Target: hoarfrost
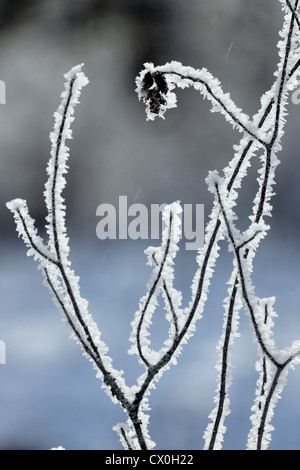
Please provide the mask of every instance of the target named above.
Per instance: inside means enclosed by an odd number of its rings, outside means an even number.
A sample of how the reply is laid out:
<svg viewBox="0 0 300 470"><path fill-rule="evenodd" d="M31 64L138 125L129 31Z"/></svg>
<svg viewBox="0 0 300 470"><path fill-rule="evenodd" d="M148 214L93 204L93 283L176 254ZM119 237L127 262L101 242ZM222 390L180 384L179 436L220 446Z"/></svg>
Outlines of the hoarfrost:
<svg viewBox="0 0 300 470"><path fill-rule="evenodd" d="M274 194L275 176L287 114L288 95L296 86L296 75L299 65L299 22L297 11L299 1L280 0L285 15L278 45L279 60L273 85L261 98L259 111L251 118L235 105L229 93L224 93L220 83L206 68L195 69L173 61L159 67L147 62L136 80L136 91L146 107L147 120L153 120L157 116L164 118L167 110L177 106L175 89L193 87L209 102L211 111L221 113L233 128L241 133L240 143L234 146L234 156L223 170L223 177L216 171L211 171L206 179L208 188L215 196L211 213L206 227L204 244L197 254L198 267L191 284L191 299L186 308L182 307L182 294L174 286L174 263L181 234L181 207L179 201L166 206L163 212L164 227L161 246L146 249L147 263L152 271L145 295L141 298L132 323L129 354L136 354L144 369L133 386L127 387L122 370L115 370L106 345L101 339L101 333L90 312L87 300L81 297L78 277L73 270L69 258L69 242L65 224L66 208L62 193L65 186L69 151L65 141L72 138L71 126L82 89L88 82L80 64L65 74L65 87L58 110L54 113L55 123L50 135L51 151L44 194L48 213L46 221L47 246L39 236L24 199L16 199L6 204L14 216L17 230L28 248L28 254L36 260L56 304L62 312L72 330L72 336L80 345L84 354L93 364L105 390L113 402L121 405L127 416L127 422L114 426L125 449L152 449L155 445L148 432L149 412L149 396L161 376L171 365L176 363L183 346L195 332L197 322L202 316L220 249L220 241L226 239L233 258L228 291L223 303L224 313L222 334L217 346L218 358L216 367L219 375L213 409L209 416L210 421L204 434L204 449L221 449L226 429L225 420L230 411L229 391L233 378L232 353L235 339L239 336L240 307L245 306L253 329L253 336L257 344L258 356L256 367L259 375L252 409L251 424L247 445L247 449L267 449L273 429L271 422L275 407L286 383L288 371L300 362L300 341L295 341L291 346L279 351L273 332L275 313L275 297L257 298L252 280L253 261L261 241L266 237L269 227L264 220L272 215L272 199ZM261 165L258 174L258 189L253 201L249 227L242 232L236 226L238 219L235 210L239 190L254 157L259 157ZM152 348L149 328L153 321L159 296L163 298L166 318L169 324L168 334L161 348L157 351Z"/></svg>

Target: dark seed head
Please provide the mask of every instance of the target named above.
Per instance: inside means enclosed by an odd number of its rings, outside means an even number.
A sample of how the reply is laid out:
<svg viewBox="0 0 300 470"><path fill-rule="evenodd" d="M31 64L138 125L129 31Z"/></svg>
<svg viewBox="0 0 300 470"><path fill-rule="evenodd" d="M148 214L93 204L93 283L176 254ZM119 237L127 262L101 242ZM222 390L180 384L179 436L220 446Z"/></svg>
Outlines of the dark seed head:
<svg viewBox="0 0 300 470"><path fill-rule="evenodd" d="M154 82L153 78L150 72L148 71L145 75L142 84L142 89L145 93L147 91L153 86Z"/></svg>
<svg viewBox="0 0 300 470"><path fill-rule="evenodd" d="M166 80L162 73L158 72L152 74L148 71L145 75L143 79L141 87L145 102L148 102L149 107L151 112L155 114L159 114L160 109L161 105L165 105L167 103L163 95L167 93L168 89Z"/></svg>
<svg viewBox="0 0 300 470"><path fill-rule="evenodd" d="M165 78L161 73L157 72L154 76L155 82L159 91L164 94L166 94L168 90L167 83Z"/></svg>

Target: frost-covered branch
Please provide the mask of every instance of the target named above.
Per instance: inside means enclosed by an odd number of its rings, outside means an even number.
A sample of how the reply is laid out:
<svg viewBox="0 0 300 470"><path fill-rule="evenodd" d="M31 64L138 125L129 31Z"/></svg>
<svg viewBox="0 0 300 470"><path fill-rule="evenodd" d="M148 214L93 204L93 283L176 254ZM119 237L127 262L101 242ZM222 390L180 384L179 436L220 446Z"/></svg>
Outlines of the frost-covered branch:
<svg viewBox="0 0 300 470"><path fill-rule="evenodd" d="M153 269L148 292L141 301L139 310L136 314L133 324L132 340L134 344L130 353L137 353L140 361L146 366L146 374L141 376L135 386L128 388L122 376L124 372L113 369L111 358L107 355L108 347L103 343L99 329L88 310L88 302L80 296L79 279L72 270L69 258L69 241L67 236L65 223L66 209L62 193L66 183L67 163L69 152L65 140L71 137L70 125L73 120L74 107L78 103L81 90L88 82L79 65L65 75L65 89L61 97L61 103L55 115L55 125L50 137L52 145L50 158L47 168L48 177L44 193L47 210L47 226L48 241L47 246L39 235L29 214L26 201L17 198L6 205L13 213L18 231L28 248L28 255L32 255L39 265L44 275L45 283L51 292L55 303L62 312L72 330L74 339L79 343L84 353L93 363L97 371L97 376L101 377L105 388L112 400L121 404L129 417L126 425L120 424L115 427L126 449L148 449L154 445L148 435L147 428L147 417L143 412L148 408L147 397L154 380L158 380L171 358L168 354L169 349L173 346L182 324L182 315L180 310L181 296L174 288L171 281L173 274L173 260L176 255L181 234L181 207L178 202L165 207L163 215L165 227L161 247L151 247L146 251L148 262ZM170 332L165 344L160 351L151 350L148 330L160 293L165 297L166 317L170 324Z"/></svg>
<svg viewBox="0 0 300 470"><path fill-rule="evenodd" d="M81 70L82 64L71 69L65 76L65 89L61 96L61 103L55 115L55 125L50 137L52 143L51 154L47 169L48 177L44 192L47 211L47 233L49 238L47 247L38 235L33 220L29 214L26 201L17 199L7 203L7 207L11 210L15 218L17 230L22 237L29 250L27 255L32 255L39 265L44 275L45 283L53 295L53 299L65 316L73 332L73 336L79 343L84 353L91 360L101 376L108 392L114 399L119 401L123 407L129 407L128 390L125 386L122 377L122 371L114 370L111 364L111 360L107 355L108 348L100 338L100 331L88 311L88 302L80 296L79 280L71 268L71 264L68 258L69 250L68 239L66 235L65 217L66 208L61 194L66 183L64 175L67 171L68 149L65 142L72 136L70 126L73 120L74 108L79 101L81 89L89 82Z"/></svg>
<svg viewBox="0 0 300 470"><path fill-rule="evenodd" d="M237 195L236 190L240 186L251 158L260 147L264 147L262 158L263 165L260 174L260 184L254 204L252 220L257 224L265 215L271 215L270 199L274 182L274 172L278 162L276 154L281 148L280 143L283 133L286 111L287 94L295 85L295 75L299 67L299 22L297 14L298 0L293 7L288 0L287 5L282 1L285 12L285 19L281 34L282 40L279 44L280 59L276 74L276 80L272 88L261 99L261 108L252 121L244 115L240 115L239 111L226 95L223 95L218 87L219 83L204 69L200 70L184 67L176 62L156 67L151 64L145 64L145 68L137 79L137 89L139 96L146 105L147 119L153 119L158 115L163 117L167 109L176 107L176 97L172 91L176 85L181 87L192 86L199 90L215 104L217 96L218 100L217 110L226 116L227 120L238 125L239 130L245 133L239 146L235 148L236 156L224 170L227 194L234 206ZM224 323L224 332L219 347L222 353L220 372L220 387L216 401L217 409L211 416L214 421L213 428L205 433L207 448L215 448L216 441L219 449L225 429L223 425L225 416L228 412L228 388L230 384L229 369L229 351L232 346L233 337L237 336L238 314L241 304L238 288L239 280L235 269L230 279L231 291L226 303L228 307ZM215 207L211 215L212 226L207 228L207 235L204 247L198 258L200 269L194 278L193 295L186 325L189 326L199 314L201 302L206 296L205 292L210 284L207 272L208 261L213 265L216 258L216 246L221 237L218 211ZM212 82L214 87L212 90L207 84ZM248 258L248 247L244 256ZM204 280L206 275L206 287ZM212 111L216 110L213 106Z"/></svg>
<svg viewBox="0 0 300 470"><path fill-rule="evenodd" d="M162 66L155 67L150 63L144 64L145 68L136 79L138 97L143 100L146 105L147 119L152 120L157 116L163 117L168 108L172 108L176 106L176 95L172 91L175 87L184 88L192 86L206 98L210 100L212 104L211 112L221 112L234 128L237 127L240 131L245 132L263 145L267 144L259 133L259 129L257 129L249 119L234 103L230 97L230 95L223 92L218 80L214 78L206 68L199 70L184 66L180 62L173 61Z"/></svg>
<svg viewBox="0 0 300 470"><path fill-rule="evenodd" d="M256 227L251 225L251 229L256 231L251 235L249 233L239 234L232 222L235 218L234 213L226 207L220 191L221 181L216 179L215 184L216 196L221 209L224 224L224 228L235 255L235 262L241 288L241 293L249 312L258 346L260 358L258 365L261 375L256 393L257 399L253 409L254 413L251 418L252 424L248 440L248 449L257 450L266 449L271 439L270 434L273 428L270 424L274 409L286 382L286 377L289 368L300 362L300 341L295 341L292 346L283 350L278 350L272 336L274 323L273 319L275 315L273 308L275 298L263 299L256 298L251 281L252 265L244 255L245 245L255 244L250 249L256 251L259 237L264 237L267 228L262 222Z"/></svg>
<svg viewBox="0 0 300 470"><path fill-rule="evenodd" d="M185 88L192 86L211 102L211 112L220 112L230 124L242 134L239 144L234 147L234 156L224 169L222 178L212 171L207 178L208 187L215 195L209 222L206 227L204 244L197 254L198 268L192 281L190 302L185 309L182 305L182 294L174 286L174 263L181 234L181 207L179 201L166 206L163 212L164 228L160 247L148 247L145 253L152 271L146 293L141 299L132 323L130 354L136 354L144 370L133 386L127 386L122 371L114 369L107 346L101 339L101 333L88 308L88 303L80 294L79 279L71 268L69 242L66 229L66 208L62 193L66 183L67 161L70 153L65 141L71 137L71 125L82 88L88 83L80 64L65 75L66 82L60 105L55 115L54 129L50 136L52 146L47 171L48 177L44 193L47 211L46 225L47 245L39 236L24 200L16 199L6 204L14 216L18 231L43 273L45 281L56 304L62 312L85 356L91 360L104 387L113 402L119 403L127 414L127 422L114 426L125 449L132 450L153 448L154 444L148 433L149 396L152 389L170 365L176 363L183 346L195 332L197 322L202 316L222 239L227 238L234 257L227 298L224 303L225 311L223 330L218 346L220 355L218 364L219 380L215 401L216 405L210 416L211 421L205 432L205 448L212 449L221 448L225 427L225 418L229 411L229 388L232 380L231 367L231 351L238 334L239 311L244 303L247 307L258 346L259 359L257 365L260 372L252 418L253 425L249 434L248 448L266 448L270 439L270 419L289 369L300 360L300 347L298 342L283 351L278 350L272 337L274 299L256 299L251 281L252 264L260 242L266 235L269 228L264 219L272 214L271 202L279 151L284 130L288 95L297 83L295 75L300 67L298 1L280 0L284 10L284 23L280 32L279 57L274 83L261 99L261 107L252 119L238 108L228 94L223 93L220 82L204 68L196 70L174 61L158 67L148 63L136 80L138 96L146 105L147 118L164 117L166 110L176 106L175 87ZM237 217L234 211L240 189L252 159L257 156L262 160L249 228L241 234L233 224ZM169 323L168 335L159 351L152 348L149 328L158 305L158 297L163 296L166 318Z"/></svg>
<svg viewBox="0 0 300 470"><path fill-rule="evenodd" d="M279 63L277 71L278 85L273 87L274 93L267 108L268 113L272 112L272 107L276 105L276 112L274 118L273 131L271 140L266 152L266 156L263 160L263 166L261 171L260 186L254 203L252 220L258 223L264 215L270 215L269 199L272 194L271 187L271 183L274 176L272 172L278 163L275 154L276 149L280 147L279 142L280 136L283 132L284 116L286 112L284 94L288 89L289 81L297 67L289 65L294 62L295 51L291 50L292 37L292 33L294 29L294 16L289 17L287 14L283 31L289 22L289 33L287 36L286 43L281 44L280 54L282 59ZM232 380L227 374L228 366L223 359L220 375L220 383L219 398L216 398L217 406L210 416L214 423L213 432L211 432L211 423L205 434L207 448L214 448L215 445L220 446L222 441L222 436L226 429L223 425L219 427L220 422L220 416L223 412L224 405L224 401L227 400L227 406L226 413L229 414L229 408L228 389ZM229 347L232 347L234 338L238 335L231 325L238 323L238 310L240 309L241 303L233 309L233 307L236 302L236 287L238 283L237 275L233 272L231 279L228 283L232 286L232 293L230 298L225 301L228 311L226 314L227 324L225 338L221 339L220 347L223 357L227 359ZM248 248L245 252L245 258L250 254ZM296 9L299 3L295 3Z"/></svg>
<svg viewBox="0 0 300 470"><path fill-rule="evenodd" d="M137 312L136 317L138 320L137 325L133 324L132 341L137 343L138 356L148 368L151 364L144 354L143 349L148 349L148 343L146 339L148 335L147 329L151 323L153 314L157 304L157 297L162 287L166 298L166 307L168 311L167 319L174 325L175 330L175 334L178 334L178 320L175 306L168 288L166 279L170 280L172 267L171 269L172 262L178 248L177 244L180 238L180 220L179 215L182 210L180 206L176 204L176 209L174 213L170 209L169 218L167 225L167 229L163 238L163 251L157 249L152 247L148 248L147 252L148 256L148 264L154 264L153 279L148 293L141 304L141 311ZM166 210L163 214L165 218L167 214ZM151 352L149 350L147 355L151 356ZM176 233L176 238L173 234L174 230ZM156 363L153 353L152 357ZM172 220L177 216L177 220Z"/></svg>

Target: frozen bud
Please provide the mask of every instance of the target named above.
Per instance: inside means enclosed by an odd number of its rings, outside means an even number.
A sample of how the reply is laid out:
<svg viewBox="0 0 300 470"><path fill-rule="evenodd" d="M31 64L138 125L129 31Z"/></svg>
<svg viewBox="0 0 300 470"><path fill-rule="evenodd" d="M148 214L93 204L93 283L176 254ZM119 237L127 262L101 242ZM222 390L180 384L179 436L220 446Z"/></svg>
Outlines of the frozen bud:
<svg viewBox="0 0 300 470"><path fill-rule="evenodd" d="M167 104L165 96L168 90L167 83L165 77L161 73L157 72L152 74L149 70L145 75L141 83L141 95L145 103L149 106L150 112L155 114L159 114L162 105L166 105Z"/></svg>
<svg viewBox="0 0 300 470"><path fill-rule="evenodd" d="M156 70L153 64L147 63L144 70L136 78L136 82L137 86L136 91L138 93L139 99L143 101L146 107L147 120L153 120L158 116L164 118L165 112L169 109L176 107L176 95L170 91L175 87L171 76L162 71Z"/></svg>

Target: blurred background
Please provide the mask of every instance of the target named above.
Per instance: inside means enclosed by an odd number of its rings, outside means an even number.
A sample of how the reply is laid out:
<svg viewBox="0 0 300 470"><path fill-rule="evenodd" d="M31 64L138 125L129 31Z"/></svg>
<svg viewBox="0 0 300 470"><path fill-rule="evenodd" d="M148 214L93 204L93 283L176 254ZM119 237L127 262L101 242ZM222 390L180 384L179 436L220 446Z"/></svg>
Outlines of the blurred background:
<svg viewBox="0 0 300 470"><path fill-rule="evenodd" d="M9 0L0 0L0 79L6 83L6 104L0 104L0 218L0 257L0 339L6 343L6 365L0 365L0 449L46 449L60 445L68 449L121 449L113 426L126 418L121 409L110 402L92 368L74 342L54 305L33 260L27 257L23 242L17 236L11 214L4 204L15 197L25 198L41 232L44 226L45 211L43 193L50 148L49 134L53 126L53 114L59 104L64 82L63 74L82 61L90 83L83 91L73 127L73 140L69 142L71 156L67 187L65 191L72 264L81 281L81 289L111 351L115 367L123 369L130 384L142 371L135 357L128 356L130 324L150 273L143 250L153 242L124 240L100 241L96 236L96 208L104 202L117 206L120 195L126 195L130 204L137 201L147 206L180 200L184 204L204 204L206 222L211 209L212 195L207 192L205 179L209 170L222 170L233 154L232 146L239 142L240 135L221 116L210 113L208 104L193 90L178 91L178 108L168 111L165 119L146 123L144 107L135 94L135 78L147 61L158 65L174 59L197 68L205 66L217 77L236 103L250 116L258 110L261 94L271 86L277 62L278 31L282 23L280 4L271 0L83 0ZM204 316L194 336L184 348L178 364L165 374L151 395L150 435L160 449L201 449L216 385L216 345L221 333L224 300L232 261L224 244ZM253 277L257 294L263 297L275 295L278 316L274 334L280 348L300 338L299 301L300 258L298 209L300 196L298 153L300 105L291 104L278 170L274 212L271 222L272 229L258 254ZM235 377L231 391L232 402L224 449L244 449L249 427L249 419L257 377L255 370L256 350L247 316L242 310L240 325L241 338L237 340L234 353ZM300 370L290 372L288 384L276 409L271 449L300 449ZM184 292L184 306L189 302L191 280L196 269L195 252L182 249L176 263L176 286ZM241 229L246 226L257 184L257 160L245 181L238 208ZM153 325L154 345L164 341L165 326L157 314L157 324Z"/></svg>

